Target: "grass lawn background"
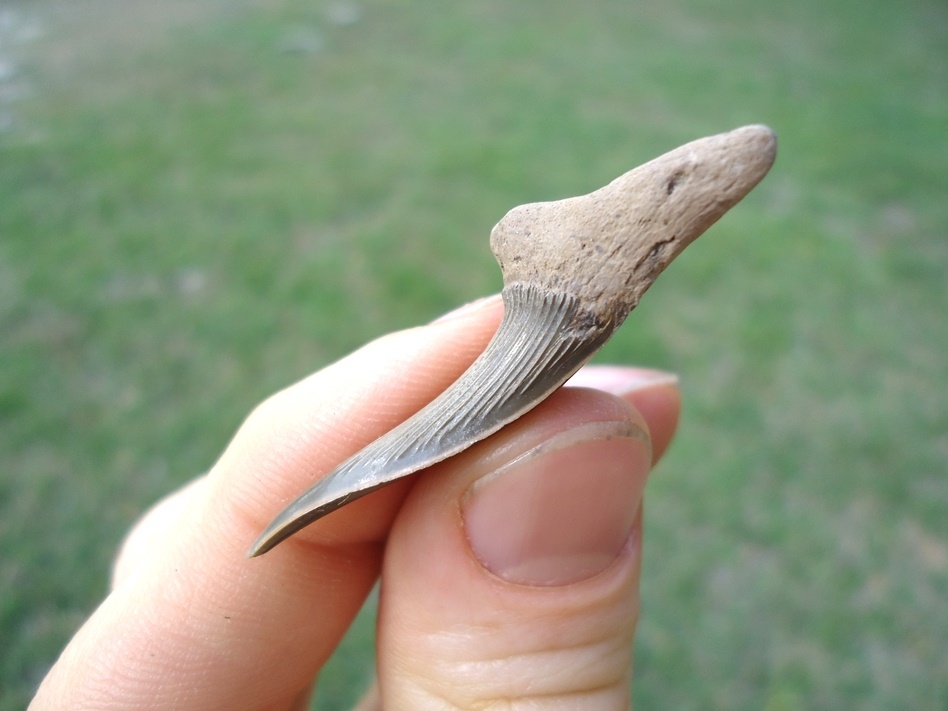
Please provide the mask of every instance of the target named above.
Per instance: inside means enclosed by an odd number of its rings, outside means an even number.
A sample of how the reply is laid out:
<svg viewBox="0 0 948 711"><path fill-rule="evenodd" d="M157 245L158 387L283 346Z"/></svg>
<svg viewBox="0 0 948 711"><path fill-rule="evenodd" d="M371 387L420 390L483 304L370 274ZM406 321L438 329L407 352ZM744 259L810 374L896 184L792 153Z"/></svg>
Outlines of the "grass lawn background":
<svg viewBox="0 0 948 711"><path fill-rule="evenodd" d="M404 0L345 3L312 0L166 1L8 0L0 6L0 711L21 709L63 645L106 592L109 562L126 529L147 505L211 465L245 415L262 398L384 332L425 321L467 300L500 289L500 276L486 243L490 228L512 205L582 193L684 141L752 122L768 122L781 137L777 165L761 187L675 263L597 360L650 365L681 373L686 404L677 442L649 485L642 615L636 649L635 703L641 709L945 709L948 704L948 271L948 8L942 0L804 0L787 4L535 0L437 4ZM372 674L372 612L367 609L324 675L314 709L345 708Z"/></svg>

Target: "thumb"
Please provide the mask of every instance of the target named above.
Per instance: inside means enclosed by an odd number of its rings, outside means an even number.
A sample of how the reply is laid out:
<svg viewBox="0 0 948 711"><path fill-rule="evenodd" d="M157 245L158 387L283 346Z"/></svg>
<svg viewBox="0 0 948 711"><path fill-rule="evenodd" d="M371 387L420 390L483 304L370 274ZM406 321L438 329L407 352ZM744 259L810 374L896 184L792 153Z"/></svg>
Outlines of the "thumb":
<svg viewBox="0 0 948 711"><path fill-rule="evenodd" d="M396 520L386 551L380 600L378 665L381 697L386 709L472 708L503 707L609 709L628 708L633 635L638 611L640 505L651 460L650 442L643 418L625 401L595 390L564 388L525 417L467 452L430 469L415 486Z"/></svg>

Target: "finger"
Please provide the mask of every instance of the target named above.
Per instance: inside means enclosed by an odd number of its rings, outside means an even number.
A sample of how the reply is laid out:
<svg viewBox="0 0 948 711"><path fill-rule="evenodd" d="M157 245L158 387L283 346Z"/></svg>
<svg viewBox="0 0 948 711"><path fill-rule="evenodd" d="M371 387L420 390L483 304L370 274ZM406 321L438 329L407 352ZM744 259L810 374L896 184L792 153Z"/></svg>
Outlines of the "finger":
<svg viewBox="0 0 948 711"><path fill-rule="evenodd" d="M115 570L116 587L74 638L42 684L32 708L105 708L289 708L301 695L338 642L378 575L383 541L408 486L397 485L375 493L312 526L265 557L248 561L244 554L265 523L319 475L418 410L454 380L483 349L499 322L503 306L496 298L428 326L387 336L269 399L253 412L205 480L164 505L130 537Z"/></svg>
<svg viewBox="0 0 948 711"><path fill-rule="evenodd" d="M110 589L114 589L131 577L139 567L148 565L171 533L194 497L200 495L202 488L206 486L207 476L200 476L168 495L154 505L135 525L127 535L121 546L113 566Z"/></svg>
<svg viewBox="0 0 948 711"><path fill-rule="evenodd" d="M383 573L378 628L379 683L386 709L522 707L539 708L624 708L628 700L631 663L631 642L637 617L640 540L638 513L652 457L644 420L626 401L592 390L566 388L487 441L425 472L403 505L390 536ZM657 421L652 429L667 440L672 435Z"/></svg>
<svg viewBox="0 0 948 711"><path fill-rule="evenodd" d="M663 371L642 368L608 365L586 365L565 384L571 387L585 387L597 389L620 397L631 403L643 416L648 424L652 440L653 464L660 460L670 444L680 416L681 400L677 375Z"/></svg>
<svg viewBox="0 0 948 711"><path fill-rule="evenodd" d="M658 371L627 367L605 366L587 366L570 381L570 385L584 385L622 396L645 411L645 419L653 438L653 449L655 438L667 443L671 439L680 400L675 385L677 379L672 375ZM130 532L123 545L115 565L113 575L113 587L119 585L137 566L147 564L169 534L191 497L199 494L200 488L206 484L208 477L199 477L155 505ZM371 696L366 696L359 708L379 708L377 687ZM642 408L642 402L652 406Z"/></svg>

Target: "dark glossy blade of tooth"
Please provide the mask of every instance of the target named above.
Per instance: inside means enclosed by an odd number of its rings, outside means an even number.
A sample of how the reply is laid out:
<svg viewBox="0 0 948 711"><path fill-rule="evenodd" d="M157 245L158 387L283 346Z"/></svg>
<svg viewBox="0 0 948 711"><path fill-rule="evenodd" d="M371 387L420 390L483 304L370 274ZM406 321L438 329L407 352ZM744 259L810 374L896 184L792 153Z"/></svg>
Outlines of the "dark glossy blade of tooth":
<svg viewBox="0 0 948 711"><path fill-rule="evenodd" d="M418 413L351 457L301 495L282 511L252 545L250 556L263 554L286 538L326 514L394 480L457 454L533 408L566 380L596 352L619 324L599 322L583 309L574 296L515 283L504 288L505 314L497 333L483 353L455 383Z"/></svg>

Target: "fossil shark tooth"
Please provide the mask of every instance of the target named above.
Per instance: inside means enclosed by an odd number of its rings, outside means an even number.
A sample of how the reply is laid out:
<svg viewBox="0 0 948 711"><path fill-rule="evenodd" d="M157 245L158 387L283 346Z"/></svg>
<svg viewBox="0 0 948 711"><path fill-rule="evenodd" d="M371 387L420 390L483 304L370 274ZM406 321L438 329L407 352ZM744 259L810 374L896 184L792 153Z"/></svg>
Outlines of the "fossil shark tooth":
<svg viewBox="0 0 948 711"><path fill-rule="evenodd" d="M575 373L613 334L657 277L681 251L739 201L766 175L776 155L776 137L768 127L756 124L688 143L631 171L588 195L552 202L529 204L514 208L492 229L491 246L503 273L505 310L501 325L486 349L458 380L422 410L348 459L288 505L261 534L247 555L258 556L317 519L386 484L459 453L532 409Z"/></svg>

